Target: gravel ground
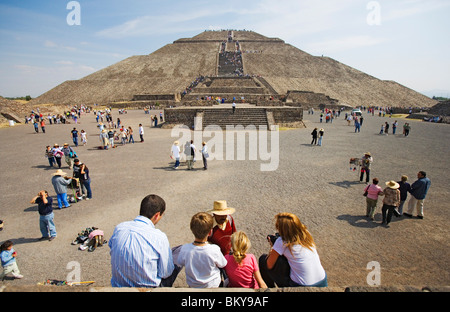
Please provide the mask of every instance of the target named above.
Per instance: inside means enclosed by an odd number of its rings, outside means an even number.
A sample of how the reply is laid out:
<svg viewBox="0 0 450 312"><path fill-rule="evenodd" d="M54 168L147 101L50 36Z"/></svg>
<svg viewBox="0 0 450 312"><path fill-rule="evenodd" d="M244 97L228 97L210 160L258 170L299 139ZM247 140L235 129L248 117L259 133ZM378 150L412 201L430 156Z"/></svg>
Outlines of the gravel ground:
<svg viewBox="0 0 450 312"><path fill-rule="evenodd" d="M157 227L166 233L172 246L191 242L193 238L188 226L191 216L197 212L212 209L214 200L227 200L229 206L236 208L234 216L238 230L246 231L252 242L251 252L258 257L270 249L264 237L274 232L273 218L277 212L287 211L296 214L307 226L315 239L322 263L328 275L329 285L334 287L367 286L368 264L374 260L381 265L381 286L409 285L414 286L448 286L450 281L449 270L449 210L446 201L449 197L448 161L450 134L450 125L409 120L412 128L409 138L400 134L378 135L379 129L384 121L392 122L393 118L373 116L366 114L361 132L357 133L340 117L332 123L319 123L319 116L304 114L306 129L281 129L279 133L279 165L275 171L260 171L260 165L267 162L258 156L256 160L219 160L209 160L209 170L202 170L201 161L195 164L196 170L173 170L169 152L172 142L177 138L170 129L150 128L150 117L142 111L130 111L124 116L114 111L113 116L134 129L136 143L109 150L99 150L98 130L93 114L82 116L79 124L48 125L46 133L35 134L31 124L0 129L1 142L0 217L6 223L0 234L0 241L13 240L17 254L17 263L24 277L20 280L5 280L0 284L33 285L48 279L66 280L79 266L82 281L95 281L97 286L109 286L111 275L109 247L105 246L91 252L79 250L70 243L82 229L95 226L103 230L107 241L117 224L137 217L141 199L152 192L166 199L167 211ZM55 220L58 236L52 242L40 241L37 206L28 203L39 190L46 189L55 198L50 176L57 168L50 169L43 153L46 145L71 143L70 132L73 127L88 132L88 145L75 148L79 157L90 169L94 199L75 203L69 209L55 210ZM379 202L374 222L365 218L365 200L362 195L365 184L360 183L356 172L350 170L349 158L362 156L365 151L370 151L374 158L371 177L378 177L383 188L385 180L399 180L404 173L414 182L419 170L425 170L432 182L425 204L425 219L394 218L389 228L381 226L381 203ZM314 127L325 128L323 147L311 146L311 132ZM139 144L138 123L145 126L145 142ZM174 284L178 287L187 287L183 270ZM72 175L66 164L61 168ZM406 120L398 118L401 127Z"/></svg>

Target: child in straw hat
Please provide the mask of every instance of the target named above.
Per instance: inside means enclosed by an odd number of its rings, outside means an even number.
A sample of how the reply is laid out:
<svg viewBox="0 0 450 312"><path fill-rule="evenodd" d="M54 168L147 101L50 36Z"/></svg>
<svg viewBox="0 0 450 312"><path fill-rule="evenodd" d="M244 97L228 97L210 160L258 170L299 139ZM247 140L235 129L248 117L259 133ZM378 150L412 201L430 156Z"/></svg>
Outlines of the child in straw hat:
<svg viewBox="0 0 450 312"><path fill-rule="evenodd" d="M235 212L235 208L228 207L225 200L214 201L213 209L207 212L212 214L214 218L214 225L213 230L208 239L209 243L217 244L221 249L223 255L229 254L231 249L231 245L230 238L233 233L236 232L236 228L234 220L231 215Z"/></svg>

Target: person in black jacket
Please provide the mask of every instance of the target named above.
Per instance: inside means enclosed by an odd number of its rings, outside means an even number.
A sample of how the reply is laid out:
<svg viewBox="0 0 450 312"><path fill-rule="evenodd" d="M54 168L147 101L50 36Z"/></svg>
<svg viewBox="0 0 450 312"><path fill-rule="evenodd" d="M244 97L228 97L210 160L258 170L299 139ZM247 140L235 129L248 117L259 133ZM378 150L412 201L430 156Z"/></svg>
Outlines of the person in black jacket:
<svg viewBox="0 0 450 312"><path fill-rule="evenodd" d="M54 216L52 206L52 198L48 196L48 191L42 190L29 202L32 204L38 204L38 210L40 217L39 221L40 229L42 235L41 240L45 239L52 240L57 236L56 229L54 222Z"/></svg>
<svg viewBox="0 0 450 312"><path fill-rule="evenodd" d="M312 140L311 145L316 145L317 143L317 139L318 133L317 128L314 128L314 129L311 134L312 136Z"/></svg>

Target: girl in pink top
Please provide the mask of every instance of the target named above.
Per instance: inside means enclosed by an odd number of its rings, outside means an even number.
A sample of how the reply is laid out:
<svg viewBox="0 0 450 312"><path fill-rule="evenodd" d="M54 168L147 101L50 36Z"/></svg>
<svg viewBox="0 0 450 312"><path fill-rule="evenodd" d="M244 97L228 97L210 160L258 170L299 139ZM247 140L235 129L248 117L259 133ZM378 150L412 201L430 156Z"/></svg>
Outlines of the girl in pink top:
<svg viewBox="0 0 450 312"><path fill-rule="evenodd" d="M246 234L241 231L239 231L232 234L231 239L232 254L225 255L227 262L225 269L226 274L228 275L229 281L228 287L237 287L252 288L256 289L261 288L268 288L261 276L256 258L253 254L247 254L247 252L251 246L251 244Z"/></svg>

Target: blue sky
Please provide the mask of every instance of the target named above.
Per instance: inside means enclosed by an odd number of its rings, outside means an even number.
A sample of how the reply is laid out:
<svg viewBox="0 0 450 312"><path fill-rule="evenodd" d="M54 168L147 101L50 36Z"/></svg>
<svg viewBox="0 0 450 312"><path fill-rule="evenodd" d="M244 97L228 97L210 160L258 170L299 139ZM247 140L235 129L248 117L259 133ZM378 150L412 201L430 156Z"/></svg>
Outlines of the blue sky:
<svg viewBox="0 0 450 312"><path fill-rule="evenodd" d="M226 0L186 0L182 1L160 0L78 0L81 25L69 25L67 16L76 12L68 0L0 0L0 96L12 97L29 95L36 97L67 80L79 79L133 55L149 54L175 40L194 36L206 30L225 29L243 29L252 30L268 37L276 37L312 55L325 55L380 79L392 80L420 92L450 97L450 42L449 38L450 22L450 0L387 0L383 1L349 0Z"/></svg>

